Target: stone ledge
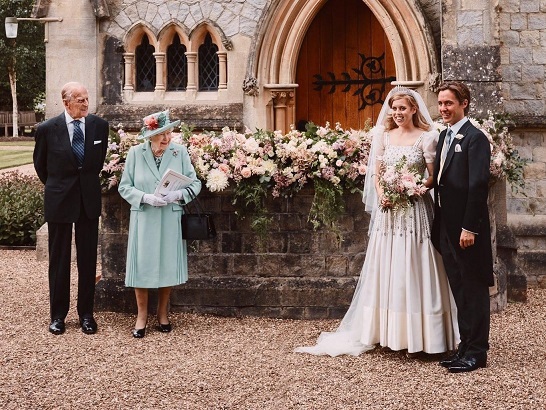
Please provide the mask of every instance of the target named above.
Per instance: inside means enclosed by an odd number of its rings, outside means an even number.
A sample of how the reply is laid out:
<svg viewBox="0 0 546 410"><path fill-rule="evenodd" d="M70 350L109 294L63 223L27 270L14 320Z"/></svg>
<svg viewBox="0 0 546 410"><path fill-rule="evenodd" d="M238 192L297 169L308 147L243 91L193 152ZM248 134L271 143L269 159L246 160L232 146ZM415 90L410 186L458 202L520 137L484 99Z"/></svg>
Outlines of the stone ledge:
<svg viewBox="0 0 546 410"><path fill-rule="evenodd" d="M512 115L512 119L517 128L539 129L542 130L546 129L546 115Z"/></svg>
<svg viewBox="0 0 546 410"><path fill-rule="evenodd" d="M356 284L357 278L255 278L232 277L226 278L190 278L186 284L173 288L171 299L171 311L176 312L186 312L238 317L247 315L299 319L341 318L350 304ZM103 310L124 312L135 311L136 307L132 288L126 288L122 280L111 280L98 282L96 290L95 308L99 311Z"/></svg>
<svg viewBox="0 0 546 410"><path fill-rule="evenodd" d="M546 215L528 215L508 214L507 219L508 226L511 228L516 236L546 236Z"/></svg>
<svg viewBox="0 0 546 410"><path fill-rule="evenodd" d="M194 127L198 130L204 129L211 130L220 130L224 127L229 127L233 129L243 129L243 103L214 104L203 104L167 105L150 104L142 105L131 104L115 105L102 105L98 107L96 114L109 121L112 126L117 126L118 123L122 123L124 127L125 131L135 132L140 130L142 126L142 119L151 113L169 109L172 118L179 119L186 124Z"/></svg>

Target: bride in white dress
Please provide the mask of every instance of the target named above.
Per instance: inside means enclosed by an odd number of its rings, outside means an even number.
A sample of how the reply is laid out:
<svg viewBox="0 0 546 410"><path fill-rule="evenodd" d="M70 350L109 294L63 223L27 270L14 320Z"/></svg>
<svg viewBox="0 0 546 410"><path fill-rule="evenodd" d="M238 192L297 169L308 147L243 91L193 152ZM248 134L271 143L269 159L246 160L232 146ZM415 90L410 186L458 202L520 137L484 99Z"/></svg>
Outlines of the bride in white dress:
<svg viewBox="0 0 546 410"><path fill-rule="evenodd" d="M433 122L420 95L412 90L396 87L389 94L378 118L377 126L371 131L374 135L364 190L365 210L371 213L369 239L365 262L349 309L335 332L323 332L319 337L315 346L295 348L295 352L335 356L343 354L358 355L379 345L396 351L405 350L409 353L425 352L431 354L441 353L454 349L459 341L455 304L449 288L441 257L430 242L430 231L433 215L433 201L429 192L417 199L411 207L405 210L390 210L376 212L379 204L390 205L383 196L377 179L380 165L396 165L404 155L408 165L418 167L420 174L428 172L427 187L432 186L433 165L438 137L437 131L433 131Z"/></svg>

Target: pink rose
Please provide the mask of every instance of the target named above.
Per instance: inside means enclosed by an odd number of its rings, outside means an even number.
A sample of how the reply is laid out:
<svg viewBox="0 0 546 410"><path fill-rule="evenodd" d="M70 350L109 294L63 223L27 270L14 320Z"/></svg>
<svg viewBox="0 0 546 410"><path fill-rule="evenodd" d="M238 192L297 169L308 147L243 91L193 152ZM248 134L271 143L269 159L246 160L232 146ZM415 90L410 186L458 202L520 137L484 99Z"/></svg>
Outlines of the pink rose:
<svg viewBox="0 0 546 410"><path fill-rule="evenodd" d="M249 178L252 174L251 169L247 167L241 169L241 176L244 178Z"/></svg>
<svg viewBox="0 0 546 410"><path fill-rule="evenodd" d="M228 173L230 169L229 166L224 163L223 163L218 166L218 169L225 173Z"/></svg>

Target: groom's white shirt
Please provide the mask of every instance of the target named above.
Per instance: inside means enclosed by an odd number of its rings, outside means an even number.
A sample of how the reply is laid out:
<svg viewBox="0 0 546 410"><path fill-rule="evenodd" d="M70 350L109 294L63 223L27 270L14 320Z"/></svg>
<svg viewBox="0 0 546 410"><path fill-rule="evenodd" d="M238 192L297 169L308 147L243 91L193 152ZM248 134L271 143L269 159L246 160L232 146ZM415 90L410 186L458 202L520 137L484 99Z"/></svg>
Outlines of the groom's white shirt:
<svg viewBox="0 0 546 410"><path fill-rule="evenodd" d="M459 121L453 125L449 127L452 131L453 139L456 136L462 127L468 120L469 119L465 116ZM442 160L438 176L438 182L441 178L444 162ZM444 141L441 154L443 159L444 155L444 150L448 149L446 145L446 140L444 136Z"/></svg>

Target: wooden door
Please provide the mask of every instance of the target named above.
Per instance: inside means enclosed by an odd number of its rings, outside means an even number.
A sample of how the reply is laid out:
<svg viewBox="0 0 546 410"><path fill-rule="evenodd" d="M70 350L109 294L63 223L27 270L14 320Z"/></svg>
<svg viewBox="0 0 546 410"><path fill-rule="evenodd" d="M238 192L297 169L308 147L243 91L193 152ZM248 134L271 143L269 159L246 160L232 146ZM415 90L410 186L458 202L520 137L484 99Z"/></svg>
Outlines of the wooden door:
<svg viewBox="0 0 546 410"><path fill-rule="evenodd" d="M318 125L324 125L328 120L333 128L335 122L340 122L343 128L363 128L368 118L375 122L385 97L392 87L390 83L395 80L395 66L391 48L383 29L374 15L362 0L329 0L317 15L306 33L300 52L297 66L296 81L299 86L296 90L296 118L298 129L307 121L311 121Z"/></svg>

